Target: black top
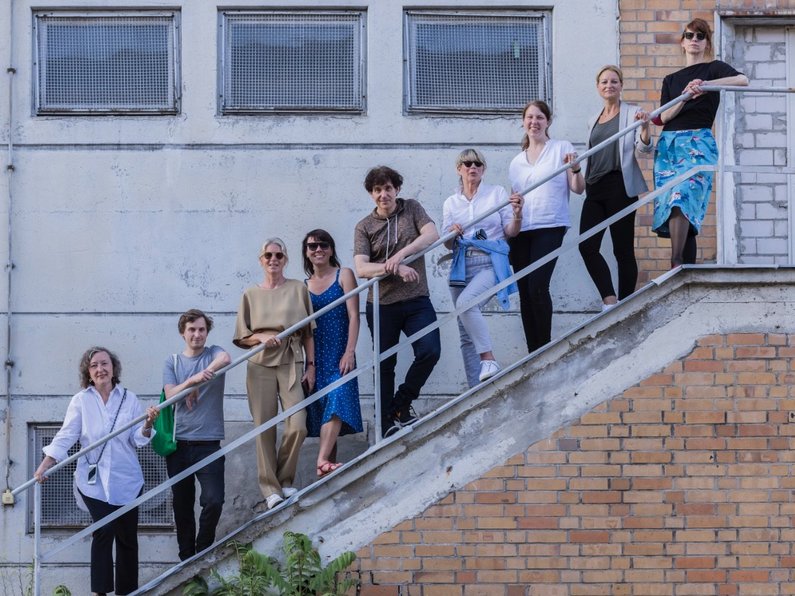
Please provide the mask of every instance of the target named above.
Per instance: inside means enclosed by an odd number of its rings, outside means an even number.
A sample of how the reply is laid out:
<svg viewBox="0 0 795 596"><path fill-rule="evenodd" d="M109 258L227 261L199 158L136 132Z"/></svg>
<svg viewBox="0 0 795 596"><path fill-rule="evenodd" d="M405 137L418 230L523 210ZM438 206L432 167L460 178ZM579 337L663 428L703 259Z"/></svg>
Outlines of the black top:
<svg viewBox="0 0 795 596"><path fill-rule="evenodd" d="M680 96L689 82L695 79L700 79L706 81L742 74L727 63L717 60L711 62L695 64L668 75L664 78L661 93L661 106ZM718 109L720 98L719 92L708 92L703 95L685 102L680 112L671 120L664 125L663 131L691 130L712 127Z"/></svg>

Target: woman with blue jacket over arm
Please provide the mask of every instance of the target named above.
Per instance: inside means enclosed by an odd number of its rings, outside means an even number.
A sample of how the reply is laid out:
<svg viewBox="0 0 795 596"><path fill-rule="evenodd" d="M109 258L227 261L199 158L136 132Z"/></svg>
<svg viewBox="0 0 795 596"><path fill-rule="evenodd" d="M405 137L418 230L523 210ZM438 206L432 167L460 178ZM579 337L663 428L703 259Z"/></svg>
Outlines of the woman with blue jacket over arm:
<svg viewBox="0 0 795 596"><path fill-rule="evenodd" d="M647 192L648 188L636 158L651 154L653 147L650 137L648 114L635 105L620 101L624 75L619 67L607 64L597 74L596 87L605 104L602 110L588 121L589 138L588 148L595 146L624 129L638 119L644 124L597 152L588 159L585 178L586 194L580 221L581 234L606 220L637 200L639 194ZM637 282L638 270L634 250L635 211L611 224L609 228L618 270L618 295L614 289L609 268L600 251L604 230L580 243L579 249L587 270L598 290L605 310L633 293Z"/></svg>
<svg viewBox="0 0 795 596"><path fill-rule="evenodd" d="M518 194L510 198L510 203L465 231L464 226L488 211L509 201L508 193L503 187L481 183L486 166L484 155L475 149L466 149L457 156L456 165L461 184L456 193L447 198L444 203L442 229L446 232L456 232L457 237L445 244L454 250L450 279L450 290L456 308L469 303L480 294L511 275L506 238L516 236L521 226L523 198ZM481 308L487 300L461 313L458 318L462 352L468 384L472 387L496 374L501 368L494 358L490 336ZM502 307L508 309L508 294L517 291L516 285L512 284L497 294Z"/></svg>

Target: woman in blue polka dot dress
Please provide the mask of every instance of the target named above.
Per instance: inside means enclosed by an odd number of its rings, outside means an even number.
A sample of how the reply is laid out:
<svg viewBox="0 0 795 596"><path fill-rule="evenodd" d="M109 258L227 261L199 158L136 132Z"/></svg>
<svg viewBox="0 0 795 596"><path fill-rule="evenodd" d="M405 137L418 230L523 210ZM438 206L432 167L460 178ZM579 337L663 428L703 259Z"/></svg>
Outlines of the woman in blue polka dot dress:
<svg viewBox="0 0 795 596"><path fill-rule="evenodd" d="M355 368L355 351L359 330L359 305L358 296L352 296L343 304L339 305L316 320L317 326L314 332L316 371L316 391L322 389L343 376ZM335 470L343 464L337 462L336 451L338 436L363 431L357 379L353 379L307 407L307 428L309 437L321 437L317 462L317 475L321 477ZM342 267L337 259L334 240L329 233L320 228L308 233L304 239L302 249L304 269L308 277L306 281L314 310L317 311L355 288L357 284L353 271Z"/></svg>

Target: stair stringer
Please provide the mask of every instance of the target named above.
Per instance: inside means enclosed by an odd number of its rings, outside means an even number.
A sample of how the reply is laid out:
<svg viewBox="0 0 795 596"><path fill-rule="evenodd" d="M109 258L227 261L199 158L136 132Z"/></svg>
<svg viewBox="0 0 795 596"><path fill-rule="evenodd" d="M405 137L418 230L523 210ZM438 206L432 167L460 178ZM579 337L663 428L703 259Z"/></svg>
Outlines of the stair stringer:
<svg viewBox="0 0 795 596"><path fill-rule="evenodd" d="M599 404L619 394L690 352L698 339L706 335L739 332L795 333L795 268L732 268L695 267L684 269L642 289L618 308L599 314L538 353L509 368L496 381L452 401L408 429L362 455L335 474L301 491L296 500L244 526L232 536L238 541L251 542L258 551L278 554L284 530L307 533L324 556L333 557L345 550L357 550L402 521L415 516L451 492L479 478L514 455L572 423ZM197 574L206 574L214 566L224 575L234 573L237 565L232 549L220 547L165 579L156 592L165 593Z"/></svg>

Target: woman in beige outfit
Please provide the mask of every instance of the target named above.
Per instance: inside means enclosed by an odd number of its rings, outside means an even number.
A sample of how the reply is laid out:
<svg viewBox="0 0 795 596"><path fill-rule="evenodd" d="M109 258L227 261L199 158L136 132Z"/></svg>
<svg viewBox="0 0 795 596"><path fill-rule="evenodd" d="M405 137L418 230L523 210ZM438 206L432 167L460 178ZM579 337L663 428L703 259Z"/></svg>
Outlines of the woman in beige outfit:
<svg viewBox="0 0 795 596"><path fill-rule="evenodd" d="M263 282L245 290L237 315L234 344L242 348L250 348L263 343L266 349L249 359L247 367L247 390L250 410L257 427L277 415L279 402L284 412L304 399L302 381L311 391L315 382L313 323L281 340L276 335L313 313L307 287L299 281L285 278L283 272L288 259L286 248L282 240L273 237L263 244L259 258L264 274ZM293 485L300 448L306 436L305 411L300 411L285 420L281 445L276 453L276 427L270 428L257 436L257 456L259 485L269 510L297 492Z"/></svg>

